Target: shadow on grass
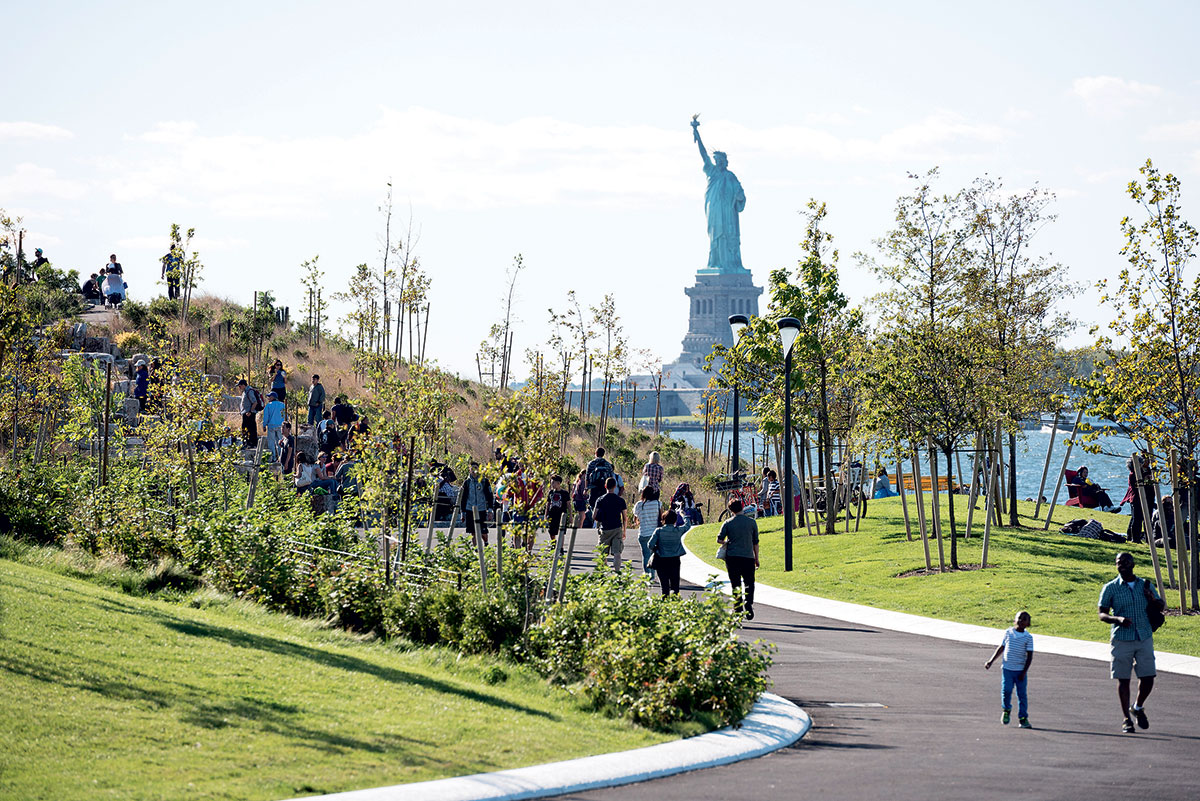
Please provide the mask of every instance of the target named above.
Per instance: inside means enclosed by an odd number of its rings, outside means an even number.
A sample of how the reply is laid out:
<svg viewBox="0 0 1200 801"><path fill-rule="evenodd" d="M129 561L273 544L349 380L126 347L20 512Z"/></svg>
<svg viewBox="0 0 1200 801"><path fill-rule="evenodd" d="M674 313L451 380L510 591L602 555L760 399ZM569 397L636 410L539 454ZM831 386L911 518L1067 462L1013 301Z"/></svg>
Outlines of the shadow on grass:
<svg viewBox="0 0 1200 801"><path fill-rule="evenodd" d="M149 704L161 708L176 706L185 707L185 722L208 726L230 716L270 724L301 738L321 740L342 748L351 739L296 726L288 718L300 710L264 700L247 698L216 704L210 703L210 690L180 681L167 681L118 664L94 660L82 665L79 654L43 643L25 642L30 648L60 657L65 667L52 666L47 660L0 657L0 670L46 683L92 691L117 700ZM215 640L233 647L269 652L292 659L301 659L332 669L365 674L396 685L420 687L500 709L549 720L560 720L557 715L418 673L378 664L352 655L204 622L189 620L145 604L91 594L68 587L55 588L72 596L68 602L78 606L87 604L108 613L150 620L167 629L199 640ZM42 588L26 585L25 591L40 593ZM361 742L354 746L373 750L371 743Z"/></svg>

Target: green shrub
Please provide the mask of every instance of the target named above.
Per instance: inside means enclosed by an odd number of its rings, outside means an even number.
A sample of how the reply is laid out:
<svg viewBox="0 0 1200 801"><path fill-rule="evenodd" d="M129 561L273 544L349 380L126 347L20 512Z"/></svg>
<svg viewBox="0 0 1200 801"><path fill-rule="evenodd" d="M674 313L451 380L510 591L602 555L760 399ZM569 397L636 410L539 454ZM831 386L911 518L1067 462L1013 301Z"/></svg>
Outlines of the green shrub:
<svg viewBox="0 0 1200 801"><path fill-rule="evenodd" d="M384 575L377 566L355 561L348 561L339 564L320 580L320 591L326 612L336 624L348 629L365 632L381 629L384 618L385 601L390 594Z"/></svg>
<svg viewBox="0 0 1200 801"><path fill-rule="evenodd" d="M386 636L403 638L417 644L428 645L444 644L455 645L460 641L462 622L464 616L462 594L454 587L444 584L437 584L424 588L407 588L398 591L389 598L384 606L383 628Z"/></svg>
<svg viewBox="0 0 1200 801"><path fill-rule="evenodd" d="M159 319L171 319L178 318L180 313L180 308L179 301L165 296L158 296L150 301L147 306L147 313ZM194 310L189 310L189 316L195 318Z"/></svg>
<svg viewBox="0 0 1200 801"><path fill-rule="evenodd" d="M507 592L494 592L486 594L481 592L467 593L458 645L468 653L495 653L510 651L522 635L523 619L519 606Z"/></svg>
<svg viewBox="0 0 1200 801"><path fill-rule="evenodd" d="M59 544L64 542L70 530L69 520L62 510L74 508L73 494L68 480L55 470L26 468L18 472L5 471L0 477L0 531L9 534L17 539L38 544Z"/></svg>
<svg viewBox="0 0 1200 801"><path fill-rule="evenodd" d="M135 328L140 329L144 328L150 317L150 312L146 304L140 302L135 300L127 300L122 303L120 315Z"/></svg>
<svg viewBox="0 0 1200 801"><path fill-rule="evenodd" d="M498 665L491 665L484 669L482 676L483 681L489 685L493 685L505 682L508 678L508 672Z"/></svg>
<svg viewBox="0 0 1200 801"><path fill-rule="evenodd" d="M715 595L699 599L657 598L646 591L645 582L628 571L618 575L601 571L575 579L564 603L550 607L542 623L529 631L522 653L543 675L560 684L576 684L593 707L659 730L677 730L689 720L710 727L732 723L742 717L766 687L766 671L771 661L768 647L760 643L746 644L735 637L740 619L730 614L724 599Z"/></svg>

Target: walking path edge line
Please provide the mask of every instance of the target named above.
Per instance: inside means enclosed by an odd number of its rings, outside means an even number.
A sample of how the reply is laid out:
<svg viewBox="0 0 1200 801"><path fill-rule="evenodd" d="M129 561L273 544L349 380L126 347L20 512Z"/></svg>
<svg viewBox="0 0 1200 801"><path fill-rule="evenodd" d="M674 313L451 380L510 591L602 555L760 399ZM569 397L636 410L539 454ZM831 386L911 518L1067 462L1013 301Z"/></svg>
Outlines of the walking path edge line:
<svg viewBox="0 0 1200 801"><path fill-rule="evenodd" d="M558 795L639 782L759 757L792 744L804 736L813 725L810 716L794 703L772 693L764 693L738 727L729 727L693 737L627 751L603 754L503 771L315 796L305 796L303 801L513 801Z"/></svg>
<svg viewBox="0 0 1200 801"><path fill-rule="evenodd" d="M756 582L755 589L755 602L791 611L890 630L970 643L994 646L999 643L1004 629L954 622L813 596ZM1055 654L1105 662L1111 659L1110 644L1048 635L1035 634L1038 652ZM711 585L729 594L729 583L722 571L689 552L681 561L681 577L700 586L710 586L710 577L716 573L718 577ZM1155 650L1156 671L1200 677L1200 658Z"/></svg>

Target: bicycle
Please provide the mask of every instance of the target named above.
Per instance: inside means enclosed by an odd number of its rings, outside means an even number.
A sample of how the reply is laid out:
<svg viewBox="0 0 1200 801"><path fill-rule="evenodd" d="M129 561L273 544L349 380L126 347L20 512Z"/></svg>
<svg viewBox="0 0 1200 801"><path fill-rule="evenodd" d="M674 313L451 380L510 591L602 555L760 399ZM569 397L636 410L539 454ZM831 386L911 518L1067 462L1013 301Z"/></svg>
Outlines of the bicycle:
<svg viewBox="0 0 1200 801"><path fill-rule="evenodd" d="M730 474L721 474L729 477L716 483L717 492L726 494L725 507L718 517L718 523L731 518L733 515L727 504L736 499L742 502L743 514L751 514L756 518L761 515L756 485L746 480L746 474L741 472Z"/></svg>

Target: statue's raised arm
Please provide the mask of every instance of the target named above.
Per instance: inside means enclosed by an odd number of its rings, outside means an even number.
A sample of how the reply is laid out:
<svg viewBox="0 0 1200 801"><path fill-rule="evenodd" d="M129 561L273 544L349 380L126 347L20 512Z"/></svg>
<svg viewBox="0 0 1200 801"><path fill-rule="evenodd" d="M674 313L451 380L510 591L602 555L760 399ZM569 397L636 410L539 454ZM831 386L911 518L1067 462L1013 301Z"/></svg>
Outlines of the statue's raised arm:
<svg viewBox="0 0 1200 801"><path fill-rule="evenodd" d="M699 151L704 163L705 167L709 167L713 164L703 144L698 131L699 125L698 118L699 114L695 114L692 119L691 124L694 135L694 140L698 145Z"/></svg>

